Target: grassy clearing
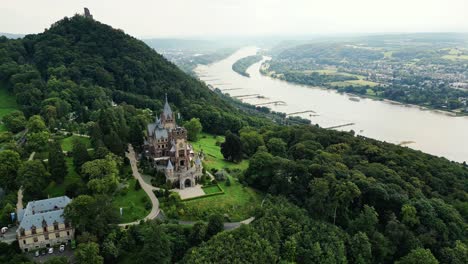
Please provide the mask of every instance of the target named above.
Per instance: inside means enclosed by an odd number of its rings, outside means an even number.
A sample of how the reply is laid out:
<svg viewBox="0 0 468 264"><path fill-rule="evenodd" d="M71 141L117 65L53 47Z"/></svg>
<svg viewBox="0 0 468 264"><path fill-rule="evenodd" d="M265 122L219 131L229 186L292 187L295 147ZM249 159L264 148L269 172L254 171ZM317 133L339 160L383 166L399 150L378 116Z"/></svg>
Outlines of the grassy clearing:
<svg viewBox="0 0 468 264"><path fill-rule="evenodd" d="M376 92L375 91L371 89L367 89L366 91L366 95L373 96L377 96Z"/></svg>
<svg viewBox="0 0 468 264"><path fill-rule="evenodd" d="M56 184L55 182L51 182L47 188L46 189L46 193L51 197L56 197L65 195L66 188L72 184L79 183L83 182L81 178L75 170L72 158L68 157L65 157L68 170L68 172L64 179L64 182L60 184Z"/></svg>
<svg viewBox="0 0 468 264"><path fill-rule="evenodd" d="M370 81L359 79L361 80L354 80L339 82L334 82L328 83L329 85L341 87L350 86L348 85L355 86L367 86L374 87L378 85L378 83Z"/></svg>
<svg viewBox="0 0 468 264"><path fill-rule="evenodd" d="M232 169L236 169L246 170L248 166L248 160L244 160L239 163L235 163L226 161L221 153L220 143L224 142L225 139L224 136L214 136L206 133L202 133L199 137L198 141L194 142L191 142L194 148L197 152L202 151L205 153L204 166L207 170L211 170L213 168L218 170L227 168Z"/></svg>
<svg viewBox="0 0 468 264"><path fill-rule="evenodd" d="M206 220L208 216L214 213L217 213L229 216L231 221L240 221L252 216L255 210L261 204L261 194L253 189L242 185L233 177L230 176L231 186L226 186L225 182L220 183L221 188L225 191L225 194L188 201L182 202L186 205L185 213L181 218L188 220Z"/></svg>
<svg viewBox="0 0 468 264"><path fill-rule="evenodd" d="M116 207L120 210L120 208L123 208L123 215L119 218L120 223L126 223L135 221L143 218L150 212L145 207L146 203L151 203L149 199L143 189L135 190L136 179L131 179L127 181L128 185L128 191L124 195L118 194L114 197L113 204Z"/></svg>
<svg viewBox="0 0 468 264"><path fill-rule="evenodd" d="M205 194L210 194L215 193L222 192L222 189L217 185L212 185L210 186L202 187L202 191L203 190Z"/></svg>
<svg viewBox="0 0 468 264"><path fill-rule="evenodd" d="M0 87L0 121L4 117L3 116L15 110L18 110L18 106L16 103L16 97L10 94L7 90L2 87ZM6 127L0 122L0 128L0 132L2 131L6 131Z"/></svg>
<svg viewBox="0 0 468 264"><path fill-rule="evenodd" d="M73 142L76 140L82 141L87 147L88 148L90 148L91 144L90 143L90 139L86 137L76 136L77 135L73 135L69 137L67 137L65 138L60 141L62 149L62 150L67 151L67 152L72 151L73 146Z"/></svg>

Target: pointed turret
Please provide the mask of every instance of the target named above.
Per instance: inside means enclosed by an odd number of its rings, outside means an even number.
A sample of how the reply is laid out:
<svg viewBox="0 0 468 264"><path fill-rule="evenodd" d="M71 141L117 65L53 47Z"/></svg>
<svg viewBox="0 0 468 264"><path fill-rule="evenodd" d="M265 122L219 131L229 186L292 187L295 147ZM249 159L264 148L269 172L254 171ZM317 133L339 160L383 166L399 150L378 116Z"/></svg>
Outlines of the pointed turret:
<svg viewBox="0 0 468 264"><path fill-rule="evenodd" d="M164 115L166 119L171 119L173 118L173 114L170 106L168 102L167 95L166 93L165 98L165 103L163 111L163 115Z"/></svg>
<svg viewBox="0 0 468 264"><path fill-rule="evenodd" d="M170 160L169 160L167 165L166 170L173 170L173 166Z"/></svg>

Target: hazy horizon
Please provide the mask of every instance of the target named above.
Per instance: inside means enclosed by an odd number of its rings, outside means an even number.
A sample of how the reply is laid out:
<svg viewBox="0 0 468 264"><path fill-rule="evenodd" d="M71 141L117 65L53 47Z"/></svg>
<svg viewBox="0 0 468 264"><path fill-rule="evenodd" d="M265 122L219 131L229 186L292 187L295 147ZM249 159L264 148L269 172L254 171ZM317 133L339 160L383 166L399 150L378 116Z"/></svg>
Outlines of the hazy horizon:
<svg viewBox="0 0 468 264"><path fill-rule="evenodd" d="M287 2L276 0L253 0L249 1L219 0L182 1L178 0L169 2L161 1L138 0L129 2L120 0L86 1L71 0L67 1L44 0L39 2L21 0L4 2L0 7L0 32L19 34L39 33L56 21L66 16L70 17L77 13L83 13L83 7L88 7L96 20L123 30L127 33L140 38L193 38L234 37L241 36L245 37L262 36L266 37L287 36L371 35L376 34L433 33L468 33L468 20L466 16L468 1L462 0L416 0L412 1L396 0L384 0L380 1L370 0L333 0L317 3L305 0L292 0Z"/></svg>

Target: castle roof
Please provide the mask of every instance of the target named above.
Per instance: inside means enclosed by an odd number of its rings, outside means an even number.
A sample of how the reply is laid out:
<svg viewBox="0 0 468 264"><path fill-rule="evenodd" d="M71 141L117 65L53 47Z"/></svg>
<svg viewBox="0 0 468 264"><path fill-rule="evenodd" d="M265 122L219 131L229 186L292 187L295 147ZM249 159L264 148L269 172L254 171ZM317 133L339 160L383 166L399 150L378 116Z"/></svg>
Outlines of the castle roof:
<svg viewBox="0 0 468 264"><path fill-rule="evenodd" d="M170 160L169 159L166 169L168 170L173 169L173 166Z"/></svg>
<svg viewBox="0 0 468 264"><path fill-rule="evenodd" d="M157 127L154 131L154 135L156 139L163 139L168 138L168 133L167 129Z"/></svg>
<svg viewBox="0 0 468 264"><path fill-rule="evenodd" d="M25 230L30 230L32 226L38 227L42 227L44 221L48 226L53 225L54 222L61 223L65 222L63 215L63 211L66 206L71 202L70 198L66 196L62 196L53 198L29 202L24 210L20 221L20 225L17 232L22 228Z"/></svg>
<svg viewBox="0 0 468 264"><path fill-rule="evenodd" d="M195 161L196 166L197 165L201 165L201 161L199 157L198 155Z"/></svg>
<svg viewBox="0 0 468 264"><path fill-rule="evenodd" d="M165 102L165 103L163 111L163 115L167 118L172 118L173 113L170 106L168 102L167 95L166 93Z"/></svg>

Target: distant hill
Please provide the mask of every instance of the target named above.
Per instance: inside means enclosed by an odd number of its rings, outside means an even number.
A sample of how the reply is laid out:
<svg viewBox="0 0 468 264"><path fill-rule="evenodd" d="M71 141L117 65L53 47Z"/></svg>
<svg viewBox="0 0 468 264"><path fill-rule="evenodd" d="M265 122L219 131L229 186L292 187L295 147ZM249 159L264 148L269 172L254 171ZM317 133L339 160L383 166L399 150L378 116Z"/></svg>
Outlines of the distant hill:
<svg viewBox="0 0 468 264"><path fill-rule="evenodd" d="M13 39L21 38L25 36L24 34L16 34L8 33L0 32L0 36L4 36L8 38Z"/></svg>
<svg viewBox="0 0 468 264"><path fill-rule="evenodd" d="M19 40L11 40L0 42L0 51L9 55L0 57L0 79L19 97L18 102L27 115L40 113L42 100L52 97L63 97L72 107L74 112L82 113L83 122L87 120L90 113L112 100L118 103L127 102L141 108L147 107L156 110L160 109L162 100L167 92L170 101L186 119L195 116L200 117L205 128L212 133L223 133L229 129L237 131L249 116L242 122L236 109L213 92L203 83L185 73L141 41L107 25L91 19L77 15L70 18L65 18L55 23L43 33L29 35ZM61 84L54 88L50 88L50 79L58 79ZM66 96L60 93L70 93Z"/></svg>

